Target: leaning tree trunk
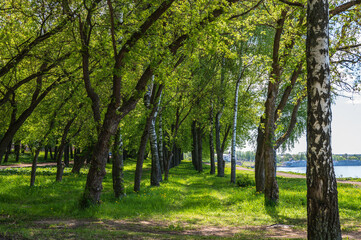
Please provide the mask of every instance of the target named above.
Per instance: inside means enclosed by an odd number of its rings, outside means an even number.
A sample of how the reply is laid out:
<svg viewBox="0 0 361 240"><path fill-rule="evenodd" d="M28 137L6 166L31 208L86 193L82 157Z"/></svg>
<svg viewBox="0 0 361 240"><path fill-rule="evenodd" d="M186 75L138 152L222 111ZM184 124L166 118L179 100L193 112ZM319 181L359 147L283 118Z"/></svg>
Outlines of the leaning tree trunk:
<svg viewBox="0 0 361 240"><path fill-rule="evenodd" d="M68 143L67 142L67 136L71 126L74 121L76 117L73 117L73 118L69 120L64 128L62 138L61 143L58 150L57 157L57 168L56 181L58 182L62 181L63 172L64 168L62 163L62 159L64 151Z"/></svg>
<svg viewBox="0 0 361 240"><path fill-rule="evenodd" d="M307 125L307 206L308 228L308 239L329 240L327 239L342 240L341 233L338 206L337 185L332 160L331 137L331 112L330 89L329 43L329 34L328 23L329 17L328 0L309 0L307 12L307 39L306 43L307 63L307 70L308 74L307 79L308 104Z"/></svg>
<svg viewBox="0 0 361 240"><path fill-rule="evenodd" d="M38 158L40 151L41 148L39 146L37 149L36 147L35 153L32 164L31 176L30 183L30 187L33 187L35 185L35 181L37 165Z"/></svg>
<svg viewBox="0 0 361 240"><path fill-rule="evenodd" d="M236 134L237 122L238 104L238 95L240 82L241 78L239 78L236 84L235 95L234 109L233 124L232 140L231 147L231 183L235 183L236 181Z"/></svg>
<svg viewBox="0 0 361 240"><path fill-rule="evenodd" d="M124 167L123 160L123 144L120 127L118 127L117 131L114 138L114 142L112 152L112 171L113 187L115 198L119 198L123 196L125 196L124 181L123 171Z"/></svg>
<svg viewBox="0 0 361 240"><path fill-rule="evenodd" d="M95 204L100 203L100 199L102 188L102 182L106 172L105 168L108 154L109 154L109 141L112 135L114 135L121 119L118 114L116 104L112 101L108 106L102 127L98 136L98 140L94 148L91 160L91 165L87 176L87 180L85 188L81 201L81 207L87 207L91 204Z"/></svg>
<svg viewBox="0 0 361 240"><path fill-rule="evenodd" d="M12 141L10 141L7 147L4 159L4 163L7 163L10 155L11 153L11 151Z"/></svg>
<svg viewBox="0 0 361 240"><path fill-rule="evenodd" d="M219 111L216 115L215 127L216 133L216 143L217 161L217 176L220 177L224 177L224 167L223 152L221 147L220 130L220 120L222 113L220 112Z"/></svg>
<svg viewBox="0 0 361 240"><path fill-rule="evenodd" d="M256 191L258 192L262 192L264 191L265 179L265 174L263 150L264 148L263 144L264 142L264 134L263 130L261 126L258 127L257 145L255 157L255 175ZM261 118L261 124L265 123L264 122L264 118L262 116Z"/></svg>

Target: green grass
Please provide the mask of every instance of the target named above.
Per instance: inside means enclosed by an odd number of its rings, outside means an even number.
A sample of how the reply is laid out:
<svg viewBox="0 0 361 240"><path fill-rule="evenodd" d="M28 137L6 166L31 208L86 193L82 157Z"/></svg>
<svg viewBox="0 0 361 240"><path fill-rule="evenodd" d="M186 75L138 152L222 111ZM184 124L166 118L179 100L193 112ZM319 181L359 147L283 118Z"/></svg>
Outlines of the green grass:
<svg viewBox="0 0 361 240"><path fill-rule="evenodd" d="M156 239L161 237L165 239L187 239L187 236L167 233L200 228L208 226L225 227L235 227L280 224L294 225L296 229L305 230L306 226L306 183L305 179L278 178L280 190L280 203L275 207L265 207L263 194L256 193L253 180L253 172L247 171L238 171L237 175L241 182L246 182L245 187L240 187L229 182L230 169L226 169L226 178L220 178L209 174L209 166L205 165L203 174L196 172L189 161L185 161L179 166L170 170L170 178L168 182L163 182L160 187L149 187L149 165L145 165L140 193L133 193L134 161L128 161L125 166L125 175L126 197L119 199L114 198L112 190L111 165L107 166L107 174L103 183L102 205L80 210L78 204L86 179L87 170L83 169L79 175L71 174L71 168L65 168L63 180L60 184L55 182L56 167L38 167L36 182L36 187L29 187L30 175L30 168L16 168L0 170L0 234L17 234L22 237L33 239L59 239L68 238L87 239L102 235L109 230L100 225L91 228L84 226L72 229L62 227L61 223L47 224L45 228L41 228L33 222L49 219L59 219L65 222L69 219L93 221L125 221L129 222L148 221L160 223L159 227L152 226L150 232L127 231L119 229L108 234L106 239L112 239L113 234L130 238ZM338 184L340 213L343 230L354 231L361 222L361 190L348 184ZM244 230L237 238L244 239L262 239L262 233ZM59 238L55 237L51 230L59 232Z"/></svg>
<svg viewBox="0 0 361 240"><path fill-rule="evenodd" d="M31 164L33 160L33 156L30 152L26 152L24 153L20 153L19 156L19 162L15 162L15 154L13 153L9 155L9 158L7 163L2 162L1 165L14 165L23 163L30 164ZM44 161L44 152L40 152L38 159L38 163L51 162L56 162L55 160L51 160L49 154L47 161Z"/></svg>

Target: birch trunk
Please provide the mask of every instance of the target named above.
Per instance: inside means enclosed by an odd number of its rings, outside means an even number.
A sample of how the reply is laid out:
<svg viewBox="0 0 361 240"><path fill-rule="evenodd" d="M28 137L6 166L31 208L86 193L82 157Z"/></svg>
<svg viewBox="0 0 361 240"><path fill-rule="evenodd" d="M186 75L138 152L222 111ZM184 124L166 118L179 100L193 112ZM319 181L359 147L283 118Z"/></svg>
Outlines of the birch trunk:
<svg viewBox="0 0 361 240"><path fill-rule="evenodd" d="M141 140L137 155L137 161L135 174L134 189L135 193L140 191L140 185L142 174L145 151L149 136L149 129L153 118L153 114L151 113L150 113L146 120L146 122L141 139ZM151 91L150 88L152 87L148 86L148 89L144 97L144 105L145 105L148 110L150 106Z"/></svg>
<svg viewBox="0 0 361 240"><path fill-rule="evenodd" d="M234 109L233 126L232 138L231 149L231 183L235 183L236 181L236 134L237 122L238 104L238 95L240 82L241 78L239 78L236 84L235 95Z"/></svg>
<svg viewBox="0 0 361 240"><path fill-rule="evenodd" d="M160 110L158 119L158 147L159 157L160 169L162 175L164 172L164 162L163 145L163 130L162 117L162 113ZM161 103L161 97L159 101L159 107Z"/></svg>
<svg viewBox="0 0 361 240"><path fill-rule="evenodd" d="M156 110L150 125L149 132L149 137L150 141L152 158L151 175L151 186L159 186L160 181L162 181L162 178L160 168L160 164L158 152L158 148L156 131L155 127L157 112L157 110Z"/></svg>
<svg viewBox="0 0 361 240"><path fill-rule="evenodd" d="M307 39L306 43L307 63L307 70L308 74L307 79L308 103L307 126L307 205L308 231L308 239L315 239L324 240L329 239L342 240L341 233L338 206L337 185L332 160L331 137L331 112L330 89L329 37L329 27L328 29L329 13L328 0L309 0L307 12Z"/></svg>

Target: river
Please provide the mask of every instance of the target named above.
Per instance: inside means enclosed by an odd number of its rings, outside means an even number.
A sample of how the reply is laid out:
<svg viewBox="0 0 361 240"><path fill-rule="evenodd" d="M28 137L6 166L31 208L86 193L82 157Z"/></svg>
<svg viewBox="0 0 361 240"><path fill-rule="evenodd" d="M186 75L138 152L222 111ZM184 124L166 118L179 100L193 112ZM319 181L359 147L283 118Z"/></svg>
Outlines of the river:
<svg viewBox="0 0 361 240"><path fill-rule="evenodd" d="M335 172L337 178L344 178L348 177L355 178L361 178L361 166L334 166ZM306 173L306 167L277 167L277 171L289 172L302 173Z"/></svg>

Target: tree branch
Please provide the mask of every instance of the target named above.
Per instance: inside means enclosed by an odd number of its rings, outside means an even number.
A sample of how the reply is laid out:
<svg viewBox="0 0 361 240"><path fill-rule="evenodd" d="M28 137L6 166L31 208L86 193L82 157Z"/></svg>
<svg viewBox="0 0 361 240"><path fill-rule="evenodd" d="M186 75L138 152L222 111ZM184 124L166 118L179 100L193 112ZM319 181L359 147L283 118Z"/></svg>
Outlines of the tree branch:
<svg viewBox="0 0 361 240"><path fill-rule="evenodd" d="M361 44L355 44L357 45L352 45L340 47L339 47L336 49L341 51L342 50L349 50L349 49L361 47Z"/></svg>
<svg viewBox="0 0 361 240"><path fill-rule="evenodd" d="M302 62L300 62L295 70L294 70L292 75L290 79L290 83L286 88L278 105L275 112L275 122L278 120L279 116L279 112L282 112L284 108L285 107L291 92L294 86L299 75L302 71Z"/></svg>
<svg viewBox="0 0 361 240"><path fill-rule="evenodd" d="M287 130L276 142L274 148L276 150L288 139L297 123L297 118L298 110L301 104L301 103L306 96L307 95L303 95L302 97L298 99L296 104L293 109L291 117L290 123Z"/></svg>
<svg viewBox="0 0 361 240"><path fill-rule="evenodd" d="M0 69L0 78L10 71L13 68L26 57L31 50L36 46L47 39L56 34L60 32L66 25L69 21L73 21L73 19L69 17L68 17L62 21L54 28L48 32L35 38L34 40L25 47L19 53L6 63L6 65Z"/></svg>
<svg viewBox="0 0 361 240"><path fill-rule="evenodd" d="M332 17L341 13L348 10L350 8L356 5L361 4L361 0L355 0L351 1L336 7L334 9L329 11L329 19L333 18Z"/></svg>
<svg viewBox="0 0 361 240"><path fill-rule="evenodd" d="M130 50L145 33L163 14L172 4L175 0L167 0L163 2L162 2L156 11L154 11L140 27L138 31L134 32L130 38L124 44L119 52L116 57L116 63L115 67L118 68L120 67L122 63L122 59L124 58L125 54L129 52Z"/></svg>
<svg viewBox="0 0 361 240"><path fill-rule="evenodd" d="M305 5L301 3L297 2L292 2L285 0L279 0L279 1L288 5L293 6L304 8L305 8Z"/></svg>

